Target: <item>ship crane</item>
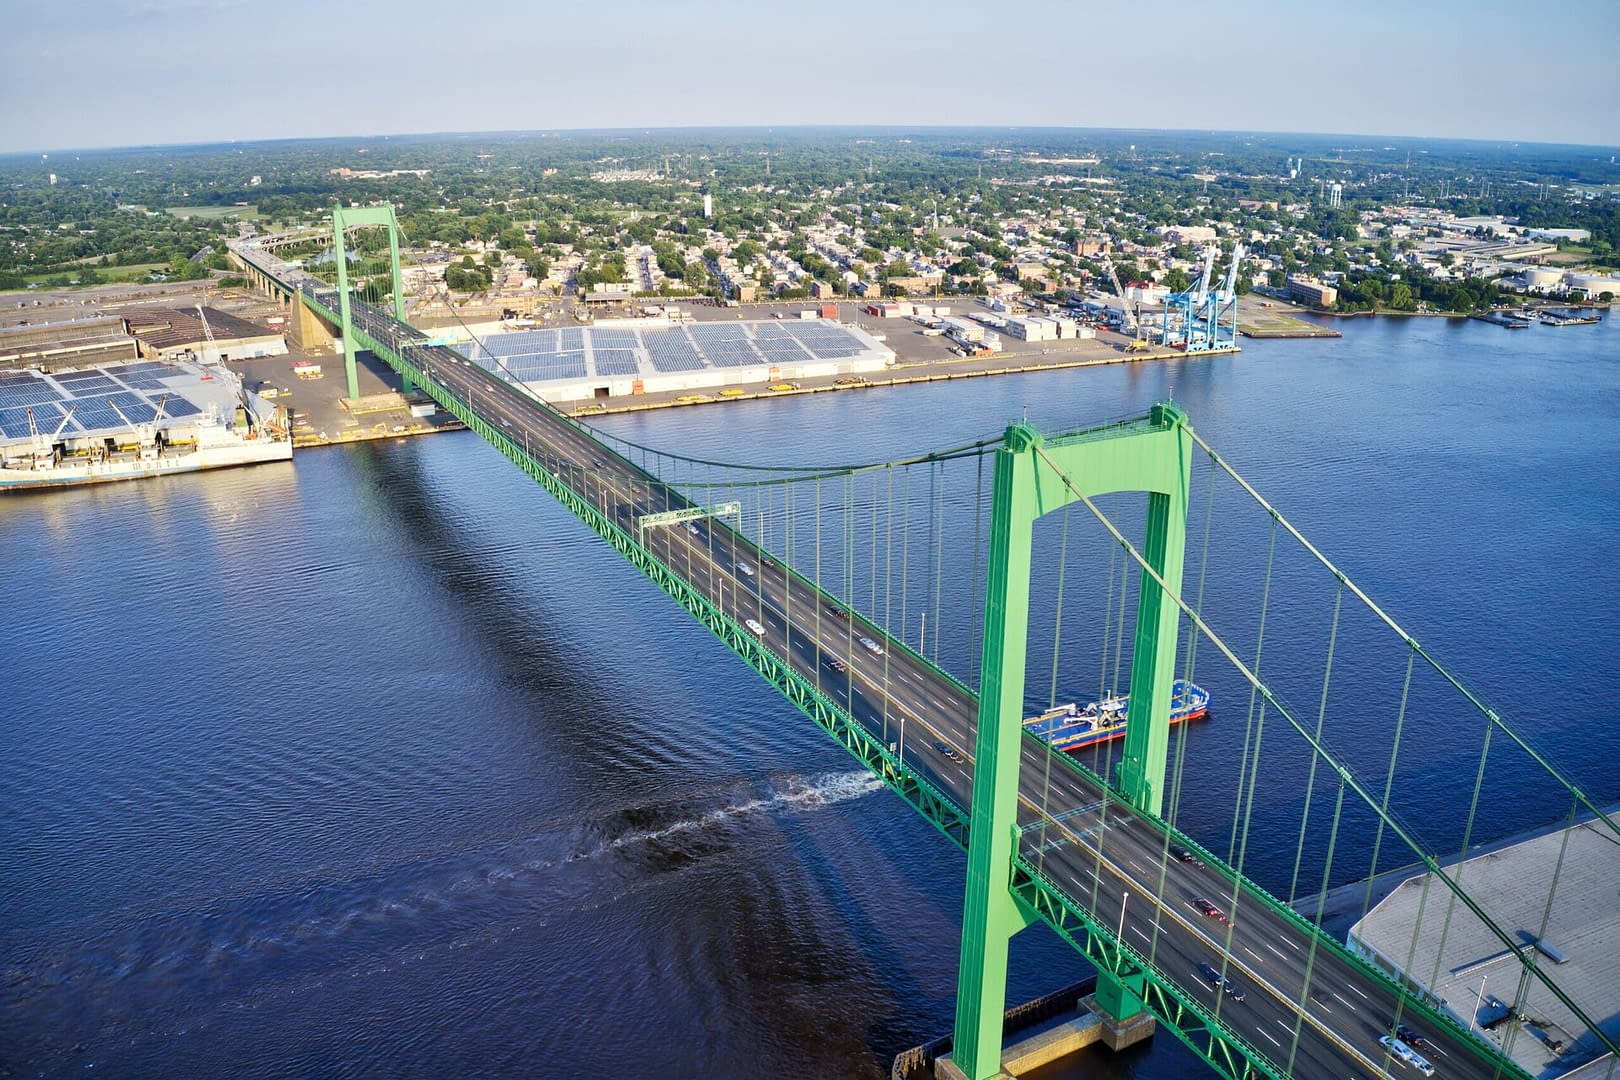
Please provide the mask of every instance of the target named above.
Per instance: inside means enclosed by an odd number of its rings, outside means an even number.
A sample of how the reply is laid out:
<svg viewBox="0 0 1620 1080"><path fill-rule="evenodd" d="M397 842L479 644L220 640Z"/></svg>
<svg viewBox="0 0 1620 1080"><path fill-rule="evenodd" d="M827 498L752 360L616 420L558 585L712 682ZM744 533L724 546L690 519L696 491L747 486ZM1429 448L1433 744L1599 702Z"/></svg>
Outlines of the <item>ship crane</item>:
<svg viewBox="0 0 1620 1080"><path fill-rule="evenodd" d="M213 353L213 362L219 363L219 352L209 325L202 305L198 304L196 306L208 345ZM204 363L209 362L205 356Z"/></svg>
<svg viewBox="0 0 1620 1080"><path fill-rule="evenodd" d="M1201 303L1209 293L1212 281L1214 264L1217 248L1213 244L1206 249L1203 267L1191 291L1195 304Z"/></svg>
<svg viewBox="0 0 1620 1080"><path fill-rule="evenodd" d="M33 407L26 409L32 446L36 462L48 457L54 460L54 447L58 438L71 420L78 404L74 403L68 407L65 414L48 439L41 435L36 423Z"/></svg>
<svg viewBox="0 0 1620 1080"><path fill-rule="evenodd" d="M1220 294L1222 300L1232 299L1236 297L1235 288L1238 271L1244 252L1244 248L1241 242L1234 244L1231 259L1231 263Z"/></svg>
<svg viewBox="0 0 1620 1080"><path fill-rule="evenodd" d="M1123 286L1111 259L1106 252L1101 252L1101 256L1109 275L1110 281L1121 302L1121 330L1134 336L1138 333L1138 322L1131 313L1125 290Z"/></svg>
<svg viewBox="0 0 1620 1080"><path fill-rule="evenodd" d="M107 403L130 430L135 437L142 457L146 456L149 450L157 448L158 436L157 425L165 414L168 395L164 395L158 404L151 421L139 425L131 421L114 399L108 398Z"/></svg>

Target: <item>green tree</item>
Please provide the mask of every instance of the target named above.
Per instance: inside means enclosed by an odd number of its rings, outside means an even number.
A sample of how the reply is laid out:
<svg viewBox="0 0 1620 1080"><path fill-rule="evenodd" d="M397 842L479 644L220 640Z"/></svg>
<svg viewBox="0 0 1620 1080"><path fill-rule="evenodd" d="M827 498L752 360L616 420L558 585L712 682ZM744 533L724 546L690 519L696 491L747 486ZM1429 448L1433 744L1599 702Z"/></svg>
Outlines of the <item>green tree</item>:
<svg viewBox="0 0 1620 1080"><path fill-rule="evenodd" d="M1173 292L1184 292L1191 286L1191 280L1189 275L1183 268L1177 267L1167 271L1161 283Z"/></svg>

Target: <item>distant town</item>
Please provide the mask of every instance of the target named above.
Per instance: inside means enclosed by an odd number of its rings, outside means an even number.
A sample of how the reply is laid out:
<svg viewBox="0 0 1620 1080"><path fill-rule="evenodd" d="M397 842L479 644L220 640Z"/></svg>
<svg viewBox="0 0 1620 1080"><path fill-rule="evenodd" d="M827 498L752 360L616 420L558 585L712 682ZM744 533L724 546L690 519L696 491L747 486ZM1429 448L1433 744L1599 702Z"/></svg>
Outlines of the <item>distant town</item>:
<svg viewBox="0 0 1620 1080"><path fill-rule="evenodd" d="M1590 148L1269 135L1030 131L850 131L578 133L323 141L12 157L0 161L0 288L17 294L5 307L27 306L38 289L212 278L222 290L243 284L224 247L229 238L275 235L290 262L321 257L320 225L332 203L393 202L401 218L411 314L451 305L466 318L682 297L724 303L939 297L1110 297L1120 312L1154 310L1216 268L1240 295L1257 292L1326 312L1478 312L1520 297L1605 302L1620 292L1620 168L1609 153ZM376 237L362 237L353 276L364 284L387 278Z"/></svg>

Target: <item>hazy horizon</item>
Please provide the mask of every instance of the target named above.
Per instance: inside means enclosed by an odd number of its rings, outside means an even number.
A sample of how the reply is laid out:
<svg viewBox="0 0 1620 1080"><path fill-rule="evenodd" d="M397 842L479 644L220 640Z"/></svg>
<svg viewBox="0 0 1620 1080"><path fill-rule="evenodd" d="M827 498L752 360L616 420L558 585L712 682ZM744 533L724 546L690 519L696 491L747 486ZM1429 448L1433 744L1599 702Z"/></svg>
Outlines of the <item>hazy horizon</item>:
<svg viewBox="0 0 1620 1080"><path fill-rule="evenodd" d="M674 135L691 132L783 133L829 131L914 133L919 134L956 132L977 133L1040 131L1068 133L1172 135L1179 134L1281 137L1324 140L1335 139L1389 140L1442 143L1468 143L1503 146L1539 146L1620 153L1620 145L1517 139L1483 139L1463 137L1357 132L1122 127L1117 128L1053 125L998 126L962 124L850 124L804 123L800 124L713 124L616 126L359 132L170 142L44 147L0 150L0 158L51 155L259 145L282 143L474 138L486 136L491 138L637 134Z"/></svg>
<svg viewBox="0 0 1620 1080"><path fill-rule="evenodd" d="M16 106L0 120L0 154L304 139L689 128L1025 128L1309 134L1620 147L1620 31L1610 19L1588 19L1566 33L1564 17L1537 17L1504 0L1405 7L1391 0L1371 0L1352 11L1233 2L1211 20L1208 6L1166 2L1135 18L1120 5L1089 9L1036 0L1008 15L957 2L773 10L730 0L674 5L622 0L610 18L576 8L544 11L510 0L496 0L467 17L450 18L427 0L400 0L375 17L349 6L289 0L269 10L238 0L21 0L0 43L0 87Z"/></svg>

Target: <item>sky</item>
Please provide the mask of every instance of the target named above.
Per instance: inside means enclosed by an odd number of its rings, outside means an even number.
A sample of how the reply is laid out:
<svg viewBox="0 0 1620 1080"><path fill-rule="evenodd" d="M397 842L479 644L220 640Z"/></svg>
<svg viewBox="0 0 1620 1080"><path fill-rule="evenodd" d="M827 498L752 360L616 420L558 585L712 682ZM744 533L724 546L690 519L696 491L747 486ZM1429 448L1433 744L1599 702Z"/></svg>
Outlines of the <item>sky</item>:
<svg viewBox="0 0 1620 1080"><path fill-rule="evenodd" d="M262 139L458 131L825 124L1034 126L1312 132L1620 145L1620 21L1609 6L1465 0L1341 0L1337 3L1206 0L1202 3L984 2L774 3L769 0L614 0L605 4L527 0L6 0L0 44L0 153Z"/></svg>

